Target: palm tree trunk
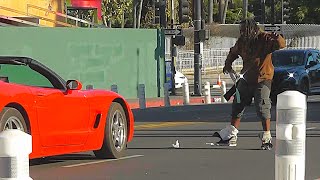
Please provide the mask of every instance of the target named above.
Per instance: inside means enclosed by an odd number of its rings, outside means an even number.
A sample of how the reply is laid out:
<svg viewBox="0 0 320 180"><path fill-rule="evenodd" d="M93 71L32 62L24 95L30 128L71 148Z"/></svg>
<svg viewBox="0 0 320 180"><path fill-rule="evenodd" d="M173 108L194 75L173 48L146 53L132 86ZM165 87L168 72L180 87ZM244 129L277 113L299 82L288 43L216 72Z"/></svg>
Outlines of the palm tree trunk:
<svg viewBox="0 0 320 180"><path fill-rule="evenodd" d="M140 0L139 10L138 14L139 12L138 17L138 21L137 28L140 28L141 19L141 15L142 11L143 0Z"/></svg>
<svg viewBox="0 0 320 180"><path fill-rule="evenodd" d="M229 0L225 0L224 9L223 13L222 24L225 24L226 18L226 13L228 8L228 4Z"/></svg>

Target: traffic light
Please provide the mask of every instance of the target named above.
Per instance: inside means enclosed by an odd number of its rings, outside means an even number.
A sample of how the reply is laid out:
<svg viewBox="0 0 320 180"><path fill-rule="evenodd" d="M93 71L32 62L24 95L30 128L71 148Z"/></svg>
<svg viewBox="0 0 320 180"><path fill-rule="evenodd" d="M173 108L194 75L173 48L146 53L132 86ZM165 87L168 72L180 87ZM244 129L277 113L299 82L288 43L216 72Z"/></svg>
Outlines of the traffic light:
<svg viewBox="0 0 320 180"><path fill-rule="evenodd" d="M167 21L166 10L166 0L155 0L155 22L156 24L160 23L160 26L164 28L166 28Z"/></svg>
<svg viewBox="0 0 320 180"><path fill-rule="evenodd" d="M189 21L189 4L188 0L179 0L179 22L180 24L185 23Z"/></svg>
<svg viewBox="0 0 320 180"><path fill-rule="evenodd" d="M172 40L173 40L173 44L177 45L178 46L184 46L185 44L185 36L183 35L179 35L175 36Z"/></svg>
<svg viewBox="0 0 320 180"><path fill-rule="evenodd" d="M290 5L289 1L283 1L282 6L282 13L283 11L282 16L282 23L285 23L289 20L290 16L290 9L289 5Z"/></svg>

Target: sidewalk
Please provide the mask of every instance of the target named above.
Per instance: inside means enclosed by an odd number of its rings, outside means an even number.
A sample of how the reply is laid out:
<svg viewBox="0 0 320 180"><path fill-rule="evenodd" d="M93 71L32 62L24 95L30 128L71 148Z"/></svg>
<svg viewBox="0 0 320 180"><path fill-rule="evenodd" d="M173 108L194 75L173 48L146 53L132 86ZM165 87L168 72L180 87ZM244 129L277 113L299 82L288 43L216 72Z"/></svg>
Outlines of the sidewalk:
<svg viewBox="0 0 320 180"><path fill-rule="evenodd" d="M164 101L164 97L161 97L157 98L146 98L146 108L155 107L161 107L165 106ZM203 96L190 96L190 101L189 105L194 105L205 104L205 97ZM170 106L176 106L183 105L183 96L169 96L170 100ZM126 99L132 109L138 109L139 107L139 99L137 98L135 99ZM211 102L214 103L221 103L221 97L219 96L214 96L212 97L211 98ZM228 101L230 102L233 100L231 99Z"/></svg>

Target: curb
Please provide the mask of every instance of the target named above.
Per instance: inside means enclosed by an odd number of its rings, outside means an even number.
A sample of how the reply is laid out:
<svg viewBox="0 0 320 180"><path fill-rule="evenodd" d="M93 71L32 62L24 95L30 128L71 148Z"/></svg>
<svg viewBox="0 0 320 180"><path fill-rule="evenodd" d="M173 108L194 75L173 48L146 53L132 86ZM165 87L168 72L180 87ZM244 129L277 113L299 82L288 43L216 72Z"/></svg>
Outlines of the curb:
<svg viewBox="0 0 320 180"><path fill-rule="evenodd" d="M158 98L146 98L146 108L159 107L164 107L165 105L164 101L164 97L160 98L160 97ZM179 106L184 105L183 102L183 97L177 96L172 96L174 97L169 97L170 99L170 106ZM205 104L205 97L203 96L199 97L190 97L190 100L188 105L196 105ZM139 104L139 99L127 99L128 104L130 105L131 109L140 109ZM221 103L221 97L219 96L215 96L211 98L211 102L214 103ZM231 99L226 103L228 103L233 100Z"/></svg>

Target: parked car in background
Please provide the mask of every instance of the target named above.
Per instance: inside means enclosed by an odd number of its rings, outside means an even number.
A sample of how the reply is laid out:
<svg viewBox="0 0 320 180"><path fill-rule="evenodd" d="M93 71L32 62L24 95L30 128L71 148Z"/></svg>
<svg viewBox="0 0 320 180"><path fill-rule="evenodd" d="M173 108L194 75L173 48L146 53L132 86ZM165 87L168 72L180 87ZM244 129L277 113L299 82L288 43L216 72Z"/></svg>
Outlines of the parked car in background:
<svg viewBox="0 0 320 180"><path fill-rule="evenodd" d="M272 101L272 104L276 104L276 99L277 95L287 90L297 90L303 93L308 96L309 95L320 94L320 51L316 49L281 49L283 50L278 50L272 53L272 59L274 67L274 77L272 83L272 88L270 97Z"/></svg>
<svg viewBox="0 0 320 180"><path fill-rule="evenodd" d="M189 80L185 77L186 76L181 73L182 72L176 71L175 78L175 87L176 89L181 88L182 88L184 82Z"/></svg>
<svg viewBox="0 0 320 180"><path fill-rule="evenodd" d="M188 80L185 76L185 75L178 71L176 71L174 78L175 76L175 88L177 89L182 88L182 86L185 81L189 81ZM172 86L171 81L171 74L172 74L170 70L167 70L166 75L166 82L169 83L169 89L170 91Z"/></svg>
<svg viewBox="0 0 320 180"><path fill-rule="evenodd" d="M0 57L0 131L11 129L17 129L29 134L32 136L32 152L30 155L30 159L76 152L87 151L93 151L97 158L119 158L123 156L126 149L127 143L131 141L133 137L134 119L133 114L128 104L123 97L116 93L111 91L94 89L90 90L83 90L81 82L77 80L68 80L66 81L53 71L36 60L26 57Z"/></svg>

